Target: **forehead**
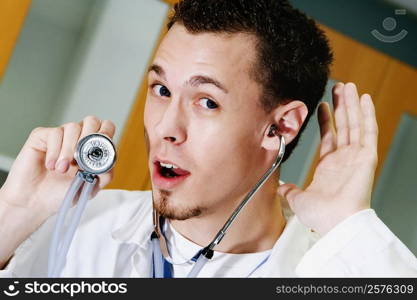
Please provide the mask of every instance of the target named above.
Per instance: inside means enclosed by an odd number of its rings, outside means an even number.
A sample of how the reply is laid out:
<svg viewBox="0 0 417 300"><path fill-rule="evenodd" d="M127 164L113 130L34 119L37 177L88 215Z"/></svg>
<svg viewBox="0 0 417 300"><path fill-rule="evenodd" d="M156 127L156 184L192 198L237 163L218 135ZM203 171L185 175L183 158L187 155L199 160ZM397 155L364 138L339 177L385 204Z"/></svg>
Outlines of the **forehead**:
<svg viewBox="0 0 417 300"><path fill-rule="evenodd" d="M187 31L185 27L179 24L174 24L162 41L157 51L154 62L160 64L169 72L172 65L171 72L181 73L194 72L207 72L212 73L218 76L223 80L240 78L245 76L248 77L256 61L256 53L255 49L256 41L254 36L244 33L213 33L209 32L197 33L191 33Z"/></svg>

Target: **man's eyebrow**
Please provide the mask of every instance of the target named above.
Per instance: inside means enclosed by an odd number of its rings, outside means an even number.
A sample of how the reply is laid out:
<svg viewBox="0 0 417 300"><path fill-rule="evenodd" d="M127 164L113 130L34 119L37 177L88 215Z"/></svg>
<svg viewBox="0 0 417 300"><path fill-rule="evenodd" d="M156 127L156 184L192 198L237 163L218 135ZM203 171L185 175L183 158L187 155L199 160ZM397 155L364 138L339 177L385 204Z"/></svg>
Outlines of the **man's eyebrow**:
<svg viewBox="0 0 417 300"><path fill-rule="evenodd" d="M185 83L193 86L198 86L204 84L211 84L215 86L227 94L228 92L228 90L217 80L208 76L201 75L197 75L195 76L194 76L189 80Z"/></svg>
<svg viewBox="0 0 417 300"><path fill-rule="evenodd" d="M222 84L217 80L211 77L203 75L196 75L189 79L185 84L187 85L196 86L194 87L204 84L211 84L215 86L227 94L229 92L228 91L224 85ZM164 69L160 66L156 64L152 64L148 69L148 73L152 71L154 71L157 75L161 76L166 81L166 77Z"/></svg>
<svg viewBox="0 0 417 300"><path fill-rule="evenodd" d="M148 73L152 71L153 71L158 75L165 79L166 80L165 72L164 69L160 66L156 64L152 64L148 69Z"/></svg>

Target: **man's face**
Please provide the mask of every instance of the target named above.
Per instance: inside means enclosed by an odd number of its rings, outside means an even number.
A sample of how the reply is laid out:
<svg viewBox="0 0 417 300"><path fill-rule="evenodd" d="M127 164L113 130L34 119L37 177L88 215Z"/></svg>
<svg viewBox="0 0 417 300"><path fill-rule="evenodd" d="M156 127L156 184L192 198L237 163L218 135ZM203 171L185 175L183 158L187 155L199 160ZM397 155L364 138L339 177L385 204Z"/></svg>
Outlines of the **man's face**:
<svg viewBox="0 0 417 300"><path fill-rule="evenodd" d="M213 213L220 209L231 211L256 182L267 168L266 150L261 147L261 141L268 127L267 116L259 102L262 87L250 76L255 62L255 39L249 35L209 33L191 34L181 25L175 24L166 35L157 52L149 73L148 80L149 85L145 109L145 127L148 135L149 151L149 161L155 205L161 214L169 218L181 220ZM169 163L179 167L170 170Z"/></svg>

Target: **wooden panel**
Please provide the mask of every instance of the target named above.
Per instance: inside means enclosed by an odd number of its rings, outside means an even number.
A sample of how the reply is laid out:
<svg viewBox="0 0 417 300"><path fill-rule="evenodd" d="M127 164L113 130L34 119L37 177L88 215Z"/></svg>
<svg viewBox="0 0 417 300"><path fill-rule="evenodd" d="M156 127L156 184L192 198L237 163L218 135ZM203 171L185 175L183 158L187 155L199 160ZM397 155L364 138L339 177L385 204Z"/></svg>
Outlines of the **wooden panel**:
<svg viewBox="0 0 417 300"><path fill-rule="evenodd" d="M114 169L114 177L110 184L105 187L108 189L145 190L151 189L151 185L150 176L148 168L148 157L146 151L146 146L144 136L144 108L148 89L147 76L147 70L146 70L134 104L132 108L127 122L124 128L118 147L118 155L117 162ZM152 62L157 49L166 32L166 25L168 18L166 17L157 43L153 51L153 54L148 64Z"/></svg>
<svg viewBox="0 0 417 300"><path fill-rule="evenodd" d="M417 70L403 63L393 59L390 63L385 76L379 87L378 100L376 104L376 110L379 129L379 136L378 151L379 161L377 173L379 175L382 165L386 158L398 126L402 114L407 112L417 117L417 90L416 86L417 78Z"/></svg>
<svg viewBox="0 0 417 300"><path fill-rule="evenodd" d="M141 87L123 132L117 151L118 153L117 162L114 168L114 177L112 181L106 188L111 189L144 190L150 189L149 183L150 181L149 175L147 158L144 135L144 130L143 117L144 107L147 91L147 83L145 79Z"/></svg>
<svg viewBox="0 0 417 300"><path fill-rule="evenodd" d="M385 73L391 58L386 55L337 32L323 25L321 27L325 32L329 39L334 55L334 62L331 69L331 78L343 82L354 82L358 87L360 93L368 93L374 96L376 95L379 89L379 85Z"/></svg>
<svg viewBox="0 0 417 300"><path fill-rule="evenodd" d="M21 29L30 6L31 0L1 0L0 3L0 81L3 76L7 67L7 65L12 54L16 41Z"/></svg>

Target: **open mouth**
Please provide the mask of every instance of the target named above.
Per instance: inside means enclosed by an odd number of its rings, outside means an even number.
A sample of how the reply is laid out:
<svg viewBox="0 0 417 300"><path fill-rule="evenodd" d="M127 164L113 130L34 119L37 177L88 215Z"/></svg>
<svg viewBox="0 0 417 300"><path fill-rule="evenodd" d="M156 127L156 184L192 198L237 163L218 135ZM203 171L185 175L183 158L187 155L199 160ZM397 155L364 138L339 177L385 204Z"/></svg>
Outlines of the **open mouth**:
<svg viewBox="0 0 417 300"><path fill-rule="evenodd" d="M166 178L170 178L175 177L180 175L176 173L173 167L166 167L161 164L160 167L160 172L161 176L162 176Z"/></svg>
<svg viewBox="0 0 417 300"><path fill-rule="evenodd" d="M156 158L153 162L154 166L152 173L152 183L154 187L162 189L171 190L177 187L187 179L192 173L181 168L173 163L173 162Z"/></svg>
<svg viewBox="0 0 417 300"><path fill-rule="evenodd" d="M182 176L188 175L191 173L185 170L184 170L173 164L165 163L159 161L155 161L154 164L158 173L163 177L166 178L174 178Z"/></svg>

